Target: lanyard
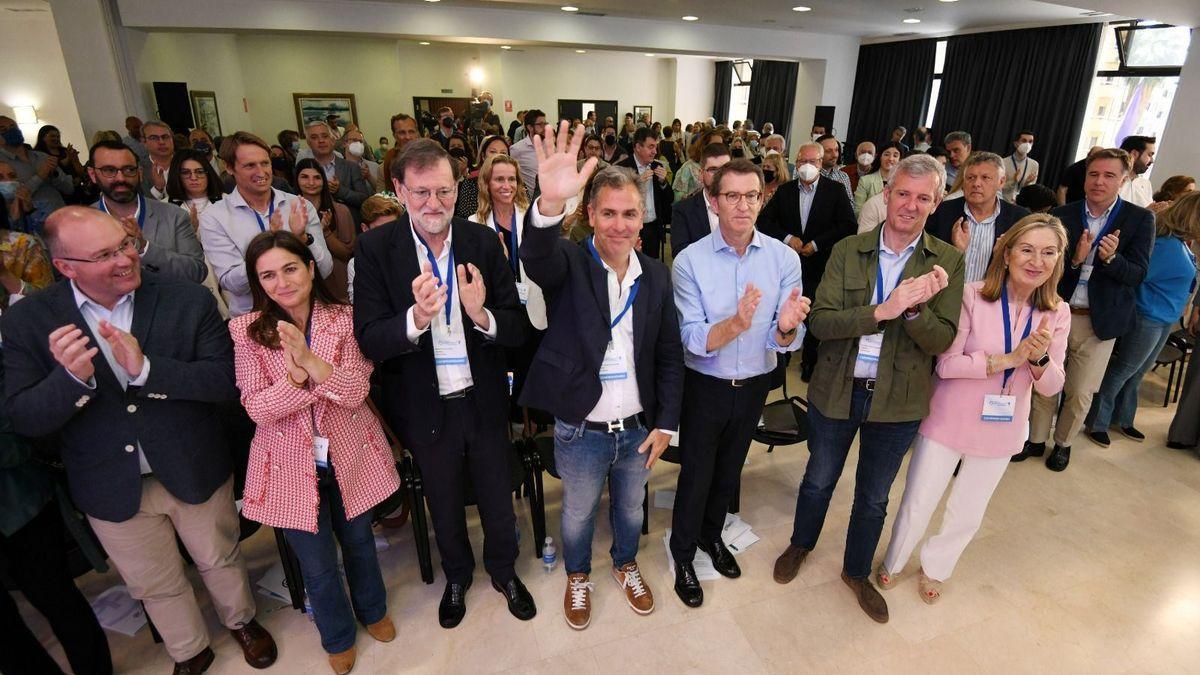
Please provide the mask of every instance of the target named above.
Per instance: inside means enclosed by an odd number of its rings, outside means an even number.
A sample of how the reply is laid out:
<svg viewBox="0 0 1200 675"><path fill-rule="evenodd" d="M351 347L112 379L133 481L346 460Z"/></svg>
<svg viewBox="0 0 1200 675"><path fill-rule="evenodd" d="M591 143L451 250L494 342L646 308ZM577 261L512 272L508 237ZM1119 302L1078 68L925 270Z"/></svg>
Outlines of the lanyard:
<svg viewBox="0 0 1200 675"><path fill-rule="evenodd" d="M632 306L637 295L640 285L641 277L639 276L634 282L632 286L627 300L622 311L610 322L610 330L616 327ZM603 269L604 265L599 254L593 243L594 235L587 240L588 249L596 261Z"/></svg>
<svg viewBox="0 0 1200 675"><path fill-rule="evenodd" d="M1019 190L1027 173L1029 157L1027 155L1021 167L1021 175L1017 182L1017 186ZM1015 155L1010 157L1014 167L1014 176L1018 168Z"/></svg>
<svg viewBox="0 0 1200 675"><path fill-rule="evenodd" d="M138 204L137 220L139 229L140 230L144 229L144 224L146 217L146 203L143 196L137 194ZM100 201L100 210L111 215L107 207L106 202L103 196Z"/></svg>
<svg viewBox="0 0 1200 675"><path fill-rule="evenodd" d="M516 212L514 208L510 224L510 230L507 236L496 220L495 211L492 212L492 220L497 233L502 239L508 238L508 254L510 265L513 271L515 277L519 282L520 278L517 235L516 228Z"/></svg>
<svg viewBox="0 0 1200 675"><path fill-rule="evenodd" d="M264 222L261 215L252 206L251 208L255 215L260 232L265 232L268 226ZM268 224L273 215L275 210L274 195L274 191L272 188L271 193L271 198L269 206L267 217Z"/></svg>
<svg viewBox="0 0 1200 675"><path fill-rule="evenodd" d="M445 283L447 290L447 295L445 303L446 324L449 326L451 321L451 313L453 297L453 290L455 275L455 260L452 246L450 247L446 279L443 280L436 260L430 247L418 233L414 230L414 234L423 246L430 264L432 272L439 283ZM450 246L448 239L445 245Z"/></svg>
<svg viewBox="0 0 1200 675"><path fill-rule="evenodd" d="M1005 282L1001 289L1002 312L1004 329L1005 349L1006 354L1012 352L1012 334L1007 289L1007 282ZM1026 323L1021 339L1023 340L1028 337L1031 331L1033 313L1033 309L1031 306L1030 314ZM1002 393L1007 387L1007 383L1015 371L1015 368L1005 369L1002 384Z"/></svg>
<svg viewBox="0 0 1200 675"><path fill-rule="evenodd" d="M877 267L875 295L876 299L875 304L882 304L885 299L883 291L884 279L882 271L882 262L881 257L883 253L881 248L877 257ZM892 288L893 291L900 281L900 278L903 274L903 265L897 276ZM891 291L886 295L890 296Z"/></svg>
<svg viewBox="0 0 1200 675"><path fill-rule="evenodd" d="M1123 201L1119 196L1110 211L1104 226L1098 236L1096 236L1091 245L1091 250L1094 251L1098 246L1100 242L1110 231L1121 208ZM1091 219L1087 209L1087 203L1085 199L1082 203L1083 223L1086 229L1090 229L1089 222Z"/></svg>

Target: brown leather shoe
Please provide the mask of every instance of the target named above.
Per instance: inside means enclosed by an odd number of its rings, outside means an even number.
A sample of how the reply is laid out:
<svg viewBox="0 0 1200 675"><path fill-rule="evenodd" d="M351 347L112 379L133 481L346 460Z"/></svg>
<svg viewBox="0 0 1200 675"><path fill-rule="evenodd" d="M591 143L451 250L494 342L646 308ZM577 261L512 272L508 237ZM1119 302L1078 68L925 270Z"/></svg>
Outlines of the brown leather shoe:
<svg viewBox="0 0 1200 675"><path fill-rule="evenodd" d="M619 568L613 568L612 572L615 580L622 588L628 604L637 614L646 615L652 612L654 608L654 600L651 592L640 572L636 561L632 561Z"/></svg>
<svg viewBox="0 0 1200 675"><path fill-rule="evenodd" d="M854 592L860 607L870 618L879 623L887 623L889 619L888 609L884 599L867 577L855 578L850 577L843 571L841 575L842 580Z"/></svg>
<svg viewBox="0 0 1200 675"><path fill-rule="evenodd" d="M200 653L189 659L187 661L175 663L173 671L174 675L198 675L206 671L212 664L215 658L215 654L210 647L205 647Z"/></svg>
<svg viewBox="0 0 1200 675"><path fill-rule="evenodd" d="M272 665L277 657L277 647L271 635L257 621L253 619L240 628L230 630L230 634L242 649L246 662L251 666L257 669L263 669Z"/></svg>
<svg viewBox="0 0 1200 675"><path fill-rule="evenodd" d="M787 584L794 579L810 551L806 549L789 544L787 548L777 559L774 566L773 579L780 584Z"/></svg>
<svg viewBox="0 0 1200 675"><path fill-rule="evenodd" d="M564 598L564 616L569 626L576 630L583 630L590 624L591 612L591 592L595 586L588 579L588 575L583 573L573 573L568 575L568 582Z"/></svg>
<svg viewBox="0 0 1200 675"><path fill-rule="evenodd" d="M354 646L343 652L328 655L328 660L331 668L336 675L344 675L350 672L355 665L356 657L356 650Z"/></svg>
<svg viewBox="0 0 1200 675"><path fill-rule="evenodd" d="M385 615L383 619L366 627L367 632L375 639L380 642L389 642L395 639L396 635L395 625L389 616Z"/></svg>

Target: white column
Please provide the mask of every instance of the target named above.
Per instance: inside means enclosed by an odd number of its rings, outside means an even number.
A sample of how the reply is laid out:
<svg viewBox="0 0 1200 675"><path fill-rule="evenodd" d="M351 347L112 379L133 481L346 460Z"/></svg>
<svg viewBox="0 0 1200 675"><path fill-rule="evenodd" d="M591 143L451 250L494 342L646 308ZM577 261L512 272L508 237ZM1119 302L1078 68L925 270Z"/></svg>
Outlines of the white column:
<svg viewBox="0 0 1200 675"><path fill-rule="evenodd" d="M1179 82L1165 130L1157 145L1158 150L1152 174L1152 180L1156 189L1171 175L1197 175L1200 171L1200 134L1195 134L1195 111L1200 109L1200 30L1192 29L1191 42L1187 59L1180 75Z"/></svg>

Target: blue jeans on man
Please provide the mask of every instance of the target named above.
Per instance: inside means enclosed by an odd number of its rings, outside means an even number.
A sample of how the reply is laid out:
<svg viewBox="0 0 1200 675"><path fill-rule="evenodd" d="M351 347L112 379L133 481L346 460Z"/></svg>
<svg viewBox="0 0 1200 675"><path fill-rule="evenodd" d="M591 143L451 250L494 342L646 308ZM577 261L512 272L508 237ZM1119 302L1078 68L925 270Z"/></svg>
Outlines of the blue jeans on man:
<svg viewBox="0 0 1200 675"><path fill-rule="evenodd" d="M920 420L901 422L867 422L873 393L856 386L853 391L849 419L833 419L825 417L814 404L809 406L809 460L798 494L791 544L809 551L815 547L825 520L832 494L841 475L851 445L856 434L861 434L854 498L844 554L843 571L850 578L862 578L870 575L874 555L886 516L890 488L919 427Z"/></svg>
<svg viewBox="0 0 1200 675"><path fill-rule="evenodd" d="M610 433L589 429L556 419L554 435L556 468L563 484L561 533L563 544L563 558L567 574L591 574L591 554L596 512L606 480L609 485L610 505L609 516L613 534L613 541L610 551L615 569L636 559L641 534L645 488L650 472L645 466L648 455L636 452L648 435L649 429L639 428Z"/></svg>
<svg viewBox="0 0 1200 675"><path fill-rule="evenodd" d="M1158 323L1138 314L1133 328L1118 340L1098 393L1093 399L1089 413L1085 421L1085 428L1095 432L1106 432L1114 421L1122 428L1132 428L1138 404L1138 394L1143 377L1154 365L1158 356L1173 330L1175 323Z"/></svg>

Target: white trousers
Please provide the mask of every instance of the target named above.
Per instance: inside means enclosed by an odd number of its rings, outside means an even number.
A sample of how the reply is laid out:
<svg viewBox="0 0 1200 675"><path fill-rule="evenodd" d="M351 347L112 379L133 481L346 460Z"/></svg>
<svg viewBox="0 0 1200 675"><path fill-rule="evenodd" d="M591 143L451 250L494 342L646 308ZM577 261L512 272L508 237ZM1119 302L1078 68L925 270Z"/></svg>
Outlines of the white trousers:
<svg viewBox="0 0 1200 675"><path fill-rule="evenodd" d="M893 577L903 569L913 551L924 535L932 515L942 497L960 459L962 466L952 486L939 533L926 541L920 552L921 566L927 577L942 582L950 577L959 558L979 528L991 497L1009 464L1009 457L987 458L969 456L918 434L910 461L903 498L893 526L891 539L884 560L884 568Z"/></svg>

